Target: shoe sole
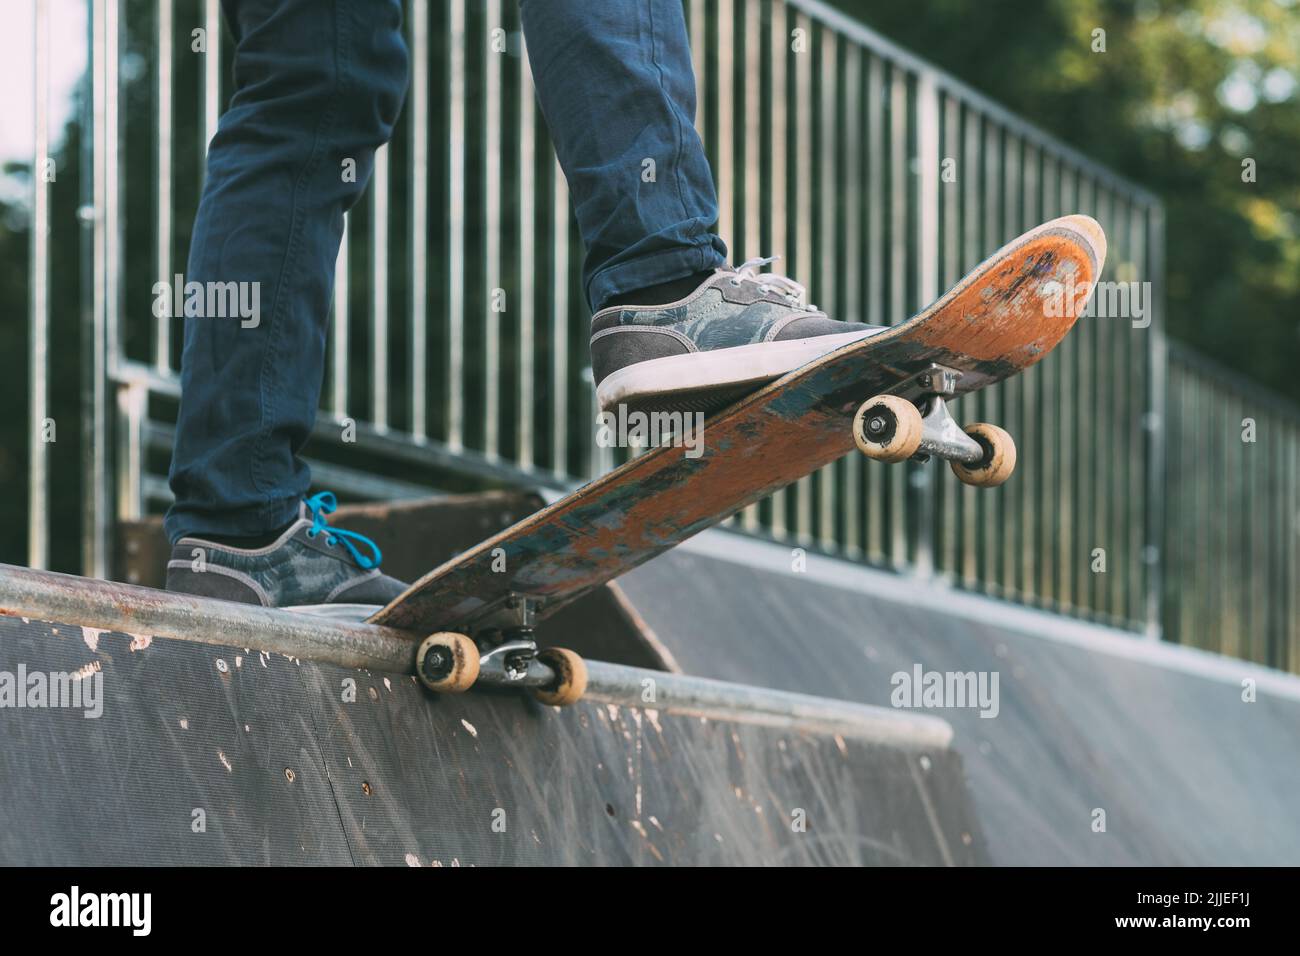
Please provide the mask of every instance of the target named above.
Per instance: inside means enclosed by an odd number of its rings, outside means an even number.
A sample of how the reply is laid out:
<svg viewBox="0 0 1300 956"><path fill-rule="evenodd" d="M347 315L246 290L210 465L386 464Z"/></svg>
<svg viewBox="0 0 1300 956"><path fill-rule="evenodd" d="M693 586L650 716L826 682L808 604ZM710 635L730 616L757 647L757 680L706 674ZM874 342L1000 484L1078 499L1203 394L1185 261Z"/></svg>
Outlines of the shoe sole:
<svg viewBox="0 0 1300 956"><path fill-rule="evenodd" d="M666 357L635 363L613 372L602 381L597 390L598 404L603 411L612 411L621 406L631 411L656 412L712 412L727 406L746 394L836 349L888 329L842 333L784 341L766 342Z"/></svg>
<svg viewBox="0 0 1300 956"><path fill-rule="evenodd" d="M362 623L384 606L377 604L337 603L317 604L286 606L280 609L310 615L328 620L351 623Z"/></svg>

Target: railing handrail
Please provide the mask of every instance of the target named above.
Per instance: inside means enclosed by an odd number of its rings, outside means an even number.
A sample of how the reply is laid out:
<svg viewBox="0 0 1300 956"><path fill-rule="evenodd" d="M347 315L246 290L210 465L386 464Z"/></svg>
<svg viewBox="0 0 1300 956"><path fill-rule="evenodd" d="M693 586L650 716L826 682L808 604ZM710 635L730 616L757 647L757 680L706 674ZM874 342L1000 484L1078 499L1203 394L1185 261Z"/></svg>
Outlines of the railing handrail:
<svg viewBox="0 0 1300 956"><path fill-rule="evenodd" d="M943 69L934 65L821 0L782 0L788 7L795 8L894 63L918 74L925 74L933 78L938 88L1022 136L1084 170L1116 191L1126 193L1132 199L1148 205L1160 205L1160 199L1155 193L1131 181L1056 137L1012 112L1004 106Z"/></svg>

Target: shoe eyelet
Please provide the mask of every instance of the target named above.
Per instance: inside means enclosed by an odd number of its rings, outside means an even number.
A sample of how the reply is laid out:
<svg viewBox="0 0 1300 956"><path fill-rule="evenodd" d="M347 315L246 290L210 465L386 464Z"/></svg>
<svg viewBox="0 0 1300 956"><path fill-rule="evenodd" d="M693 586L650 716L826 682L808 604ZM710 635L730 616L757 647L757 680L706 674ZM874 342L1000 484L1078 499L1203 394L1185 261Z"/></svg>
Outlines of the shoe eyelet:
<svg viewBox="0 0 1300 956"><path fill-rule="evenodd" d="M318 533L313 530L308 530L305 535L310 539L314 539Z"/></svg>

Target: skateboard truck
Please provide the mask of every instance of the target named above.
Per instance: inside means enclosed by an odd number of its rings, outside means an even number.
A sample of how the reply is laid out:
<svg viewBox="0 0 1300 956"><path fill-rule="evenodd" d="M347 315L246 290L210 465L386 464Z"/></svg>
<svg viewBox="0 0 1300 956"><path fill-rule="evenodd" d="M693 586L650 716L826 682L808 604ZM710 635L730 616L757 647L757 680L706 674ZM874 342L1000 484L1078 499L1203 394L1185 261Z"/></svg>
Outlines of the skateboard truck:
<svg viewBox="0 0 1300 956"><path fill-rule="evenodd" d="M999 485L1011 475L1016 459L1014 443L1009 435L997 426L981 423L961 428L949 413L947 401L956 396L964 373L932 362L924 369L903 379L893 387L861 404L853 420L853 436L860 450L869 458L889 462L912 459L923 463L933 456L947 460L957 477L964 483L987 487Z"/></svg>
<svg viewBox="0 0 1300 956"><path fill-rule="evenodd" d="M545 603L545 598L512 592L475 615L467 628L474 636L455 632L437 632L424 639L417 652L416 671L422 682L433 691L461 692L478 683L488 686L527 687L539 701L560 706L574 702L582 696L587 684L586 665L576 653L562 648L539 649L534 638L537 615Z"/></svg>

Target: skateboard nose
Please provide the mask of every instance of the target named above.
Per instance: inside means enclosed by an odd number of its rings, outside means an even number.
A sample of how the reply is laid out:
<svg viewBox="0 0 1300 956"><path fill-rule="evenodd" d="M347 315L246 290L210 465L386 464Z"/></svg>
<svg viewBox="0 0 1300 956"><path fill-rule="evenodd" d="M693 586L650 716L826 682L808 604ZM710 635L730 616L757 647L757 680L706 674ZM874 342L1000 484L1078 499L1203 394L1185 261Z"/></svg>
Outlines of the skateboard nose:
<svg viewBox="0 0 1300 956"><path fill-rule="evenodd" d="M1103 229L1099 222L1090 216L1083 214L1072 214L1054 220L1046 224L1046 227L1066 228L1081 236L1094 253L1097 264L1097 276L1101 273L1104 267L1107 251L1107 240Z"/></svg>

